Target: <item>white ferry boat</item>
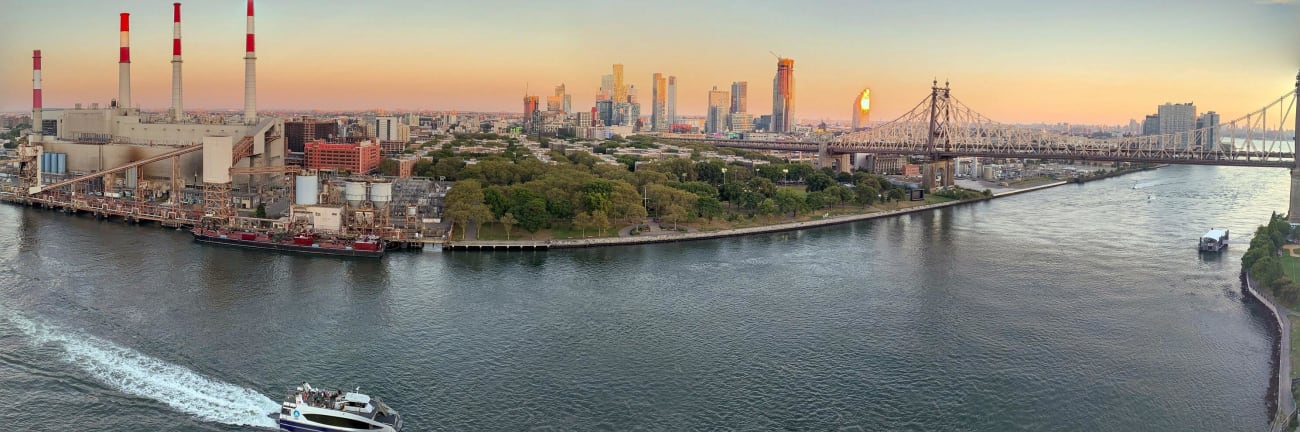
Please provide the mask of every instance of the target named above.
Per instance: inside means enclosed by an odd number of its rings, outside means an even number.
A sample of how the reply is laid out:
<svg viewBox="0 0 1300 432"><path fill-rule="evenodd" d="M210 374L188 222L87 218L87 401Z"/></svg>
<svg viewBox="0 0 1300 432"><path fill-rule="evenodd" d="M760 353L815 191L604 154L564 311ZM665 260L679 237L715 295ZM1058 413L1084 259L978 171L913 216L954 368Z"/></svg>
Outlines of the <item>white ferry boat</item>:
<svg viewBox="0 0 1300 432"><path fill-rule="evenodd" d="M278 419L278 424L281 430L296 432L349 432L362 431L395 432L402 430L402 421L399 413L386 405L378 398L374 398L356 391L339 391L314 388L305 382L290 393L282 404Z"/></svg>
<svg viewBox="0 0 1300 432"><path fill-rule="evenodd" d="M1228 246L1229 240L1229 231L1226 229L1219 229L1213 228L1200 238L1199 247L1199 251L1217 252Z"/></svg>

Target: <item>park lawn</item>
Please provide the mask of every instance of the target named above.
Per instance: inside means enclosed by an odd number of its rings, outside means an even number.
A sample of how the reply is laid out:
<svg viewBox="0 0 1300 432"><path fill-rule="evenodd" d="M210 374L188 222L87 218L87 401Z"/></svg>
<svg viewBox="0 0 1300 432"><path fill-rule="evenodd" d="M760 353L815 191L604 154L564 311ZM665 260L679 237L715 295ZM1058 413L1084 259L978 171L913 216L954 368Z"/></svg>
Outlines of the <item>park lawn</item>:
<svg viewBox="0 0 1300 432"><path fill-rule="evenodd" d="M1294 257L1290 255L1289 251L1283 250L1280 258L1281 262L1281 265L1285 275L1293 281L1300 281L1300 257Z"/></svg>
<svg viewBox="0 0 1300 432"><path fill-rule="evenodd" d="M1291 344L1290 361L1292 366L1291 371L1291 378L1294 379L1300 376L1300 317L1292 316L1288 316L1291 325L1290 340Z"/></svg>

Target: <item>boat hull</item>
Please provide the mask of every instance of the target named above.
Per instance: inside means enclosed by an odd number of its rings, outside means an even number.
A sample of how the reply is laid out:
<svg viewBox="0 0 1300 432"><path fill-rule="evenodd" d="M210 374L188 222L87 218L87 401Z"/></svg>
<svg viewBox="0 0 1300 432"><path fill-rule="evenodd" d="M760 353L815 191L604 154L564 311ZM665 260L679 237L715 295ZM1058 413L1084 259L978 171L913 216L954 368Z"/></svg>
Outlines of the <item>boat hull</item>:
<svg viewBox="0 0 1300 432"><path fill-rule="evenodd" d="M249 248L307 254L351 257L374 258L382 258L384 254L383 250L370 251L351 249L317 247L300 245L254 241L207 235L192 231L195 241L205 243Z"/></svg>

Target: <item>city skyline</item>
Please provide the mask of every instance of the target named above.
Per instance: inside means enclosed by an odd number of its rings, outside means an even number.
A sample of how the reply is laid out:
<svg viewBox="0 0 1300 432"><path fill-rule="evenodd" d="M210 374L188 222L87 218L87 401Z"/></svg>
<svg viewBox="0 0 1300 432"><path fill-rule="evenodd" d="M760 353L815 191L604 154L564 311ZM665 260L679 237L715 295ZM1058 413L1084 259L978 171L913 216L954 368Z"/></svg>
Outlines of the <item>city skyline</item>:
<svg viewBox="0 0 1300 432"><path fill-rule="evenodd" d="M1087 8L1006 0L973 6L957 3L867 5L824 1L804 7L774 3L744 3L720 29L703 25L714 12L734 10L722 2L690 6L669 1L662 9L698 11L682 18L662 10L615 4L601 12L529 3L510 8L458 4L432 11L415 2L391 1L375 5L319 4L289 1L261 4L258 9L259 107L265 110L410 110L515 111L526 86L539 90L567 83L575 111L589 111L610 64L625 64L625 84L650 89L653 72L668 70L681 79L677 115L706 115L707 91L715 84L742 81L762 83L772 76L776 61L769 51L799 62L795 119L849 121L846 103L865 86L873 88L874 121L889 120L927 95L931 79L951 80L955 96L1000 121L1125 124L1165 102L1192 102L1233 119L1291 87L1300 54L1295 31L1283 26L1299 17L1295 1L1208 1L1174 11L1154 3L1096 2ZM170 106L171 1L88 2L60 1L68 13L53 14L36 4L14 3L0 23L6 44L0 49L0 110L30 110L30 50L43 50L46 107L56 108L81 103L106 103L116 95L117 12L132 13L133 101L142 108L162 111ZM243 12L240 3L189 2L184 5L185 95L187 109L239 109L242 105ZM721 30L734 30L745 43L739 48L677 50ZM660 45L648 46L634 42L658 18L679 23ZM759 91L750 112L769 115L766 91ZM625 17L626 26L591 17L600 13ZM482 32L488 23L504 30ZM763 28L789 28L788 35Z"/></svg>

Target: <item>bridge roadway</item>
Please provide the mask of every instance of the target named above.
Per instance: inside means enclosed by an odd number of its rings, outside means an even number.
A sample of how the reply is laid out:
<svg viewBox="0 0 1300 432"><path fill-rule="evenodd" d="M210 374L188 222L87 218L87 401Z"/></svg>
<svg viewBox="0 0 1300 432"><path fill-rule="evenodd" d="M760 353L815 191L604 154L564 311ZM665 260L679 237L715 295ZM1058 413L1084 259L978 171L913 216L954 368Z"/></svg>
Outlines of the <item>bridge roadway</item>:
<svg viewBox="0 0 1300 432"><path fill-rule="evenodd" d="M877 147L829 142L825 144L826 151L831 154L859 153L901 155L931 155L943 158L972 157L1022 159L1044 159L1113 162L1152 163L1199 165L1292 168L1296 167L1294 153L1264 152L1223 152L1111 148L1107 149L1084 149L1068 145L1052 144L1011 149L967 150L941 150L930 152L913 145L881 145ZM819 152L821 144L814 142L798 141L741 140L687 138L665 138L669 140L708 143L720 147L755 150Z"/></svg>

